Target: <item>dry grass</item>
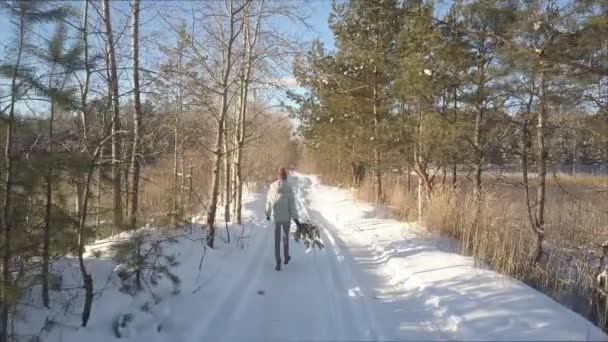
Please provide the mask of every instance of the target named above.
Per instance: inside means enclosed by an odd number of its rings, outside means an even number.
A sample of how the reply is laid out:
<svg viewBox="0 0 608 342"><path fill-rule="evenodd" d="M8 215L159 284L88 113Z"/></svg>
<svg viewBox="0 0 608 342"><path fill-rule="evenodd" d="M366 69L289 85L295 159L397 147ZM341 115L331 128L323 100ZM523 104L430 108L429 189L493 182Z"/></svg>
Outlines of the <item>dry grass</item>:
<svg viewBox="0 0 608 342"><path fill-rule="evenodd" d="M413 221L418 218L417 195L413 188L416 179L413 176L408 191L407 178L391 178L385 177L384 182L383 191L385 202L392 210L392 212L400 218L406 221ZM355 197L362 200L374 203L376 194L374 188L373 182L367 177L355 193Z"/></svg>
<svg viewBox="0 0 608 342"><path fill-rule="evenodd" d="M152 167L144 170L143 174L145 179L142 183L142 187L140 196L141 200L140 217L145 218L149 221L153 219L156 224L166 224L170 222L171 215L176 215L181 218L186 218L204 210L203 203L207 197L207 191L210 181L209 177L211 164L208 158L200 156L197 158L190 158L195 162L187 163L187 166L193 165L192 172L192 189L190 189L190 172L189 167L185 168L185 178L182 179L181 168L178 168L178 181L175 187L175 182L172 158L163 159ZM173 204L175 199L177 202L177 206L180 212L173 214Z"/></svg>
<svg viewBox="0 0 608 342"><path fill-rule="evenodd" d="M471 254L500 272L508 274L525 281L557 299L568 306L589 318L605 329L606 323L605 298L598 297L596 277L600 271L602 251L598 247L608 235L608 213L605 209L608 205L608 199L604 193L589 193L575 197L551 188L546 206L546 238L543 248L543 258L540 266L534 265L530 262L535 240L535 236L529 228L524 203L516 189L509 190L499 189L486 193L476 218L476 200L469 191L438 191L429 204L425 213L425 226L456 238L461 242L462 251ZM567 297L559 298L566 293Z"/></svg>
<svg viewBox="0 0 608 342"><path fill-rule="evenodd" d="M570 186L579 188L583 187L586 188L599 189L604 188L604 190L608 189L608 176L595 176L584 174L577 175L557 174L556 177L551 176L548 180L548 184L558 185L558 183L564 186Z"/></svg>
<svg viewBox="0 0 608 342"><path fill-rule="evenodd" d="M460 241L462 252L474 255L478 260L482 260L500 272L511 274L522 279L530 269L529 262L534 245L534 237L528 229L525 213L519 203L510 199L511 194L498 192L485 194L485 199L479 206L473 192L449 189L439 189L434 194L432 200L428 202L424 214L424 224L431 230L454 237Z"/></svg>

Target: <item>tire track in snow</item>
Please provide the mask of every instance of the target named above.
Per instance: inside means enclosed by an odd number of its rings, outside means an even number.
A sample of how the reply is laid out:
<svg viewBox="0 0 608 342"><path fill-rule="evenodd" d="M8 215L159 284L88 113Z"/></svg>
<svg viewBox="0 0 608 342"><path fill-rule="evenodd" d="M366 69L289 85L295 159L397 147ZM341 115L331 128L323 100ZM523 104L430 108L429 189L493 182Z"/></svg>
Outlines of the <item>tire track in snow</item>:
<svg viewBox="0 0 608 342"><path fill-rule="evenodd" d="M308 254L306 258L301 255L293 255L303 251L292 244L292 256L295 260L281 272L274 271L272 247L273 239L273 227L264 221L263 227L258 224L254 235L255 242L248 247L250 251L245 255L248 259L237 279L227 279L229 286L222 290L221 304L215 305L213 310L205 307L204 311L213 311L214 315L196 330L191 342L214 340L237 341L246 339L251 340L270 341L296 338L300 339L325 341L330 340L347 340L351 324L351 320L344 321L344 312L336 310L342 302L336 296L335 282L328 275L332 272L330 268L332 255L324 252ZM305 322L311 329L304 334L299 328L293 326L293 320L302 317L312 319ZM298 203L302 204L299 187L295 187ZM303 301L297 293L301 291L304 299ZM230 327L224 330L217 330L223 327Z"/></svg>
<svg viewBox="0 0 608 342"><path fill-rule="evenodd" d="M345 324L344 320L345 316L337 310L341 304L336 293L341 293L341 291L335 291L335 282L329 274L333 273L333 269L331 269L331 262L327 262L336 254L333 251L329 252L330 247L326 246L321 256L324 256L319 263L320 256L315 252L313 256L317 272L315 272L317 280L324 285L325 293L329 294L329 302L328 308L333 321L328 326L325 337L320 339L327 339L328 336L337 336L333 339L344 341L349 339L348 334L353 332L347 329L348 324ZM300 219L310 221L310 214L308 210L307 202L308 190L311 184L310 179L301 177L297 177L296 200L299 207L299 213ZM321 233L324 234L323 230Z"/></svg>
<svg viewBox="0 0 608 342"><path fill-rule="evenodd" d="M309 194L312 183L309 178L298 177L306 180L303 187L301 181L297 183L300 185L299 194L299 201L302 209L310 220L312 215L315 219L311 220L319 224L324 241L329 241L329 244L325 243L328 254L334 256L328 258L330 271L328 273L330 277L332 285L341 295L342 301L338 304L342 309L342 317L346 317L351 327L356 326L358 330L356 336L349 336L347 340L378 340L385 339L378 332L378 326L375 320L375 316L369 302L369 295L365 288L355 278L351 269L354 261L351 256L345 253L345 248L341 247L333 233L328 228L329 224L321 224L321 222L328 223L321 212L307 209L303 202Z"/></svg>
<svg viewBox="0 0 608 342"><path fill-rule="evenodd" d="M244 282L239 282L245 286L237 289L237 293L233 293L233 298L238 299L235 305L231 305L232 309L228 315L219 317L225 322L235 322L244 321L243 318L247 319L248 313L245 309L250 306L253 301L260 295L257 291L262 291L272 293L272 289L267 288L263 281L262 276L266 274L264 268L269 267L271 264L264 261L264 246L266 242L271 236L264 231L260 231L256 233L261 236L257 239L264 242L257 244L256 253L252 253L258 258L252 257L251 260L257 260L254 267L248 267L247 276ZM233 341L239 340L237 335L238 329L230 329L222 339ZM264 328L260 327L262 331L268 331ZM258 227L265 230L268 227ZM261 317L267 318L268 314ZM267 320L262 320L267 324ZM273 228L268 228L269 230Z"/></svg>
<svg viewBox="0 0 608 342"><path fill-rule="evenodd" d="M235 304L234 302L238 300L241 294L240 285L247 283L247 278L251 278L253 270L256 269L256 259L249 257L246 261L236 279L231 279L227 288L219 293L214 305L210 307L204 305L206 301L202 302L203 306L201 310L210 315L207 319L205 319L190 332L191 338L187 341L194 342L200 342L210 340L207 336L210 328L213 327L221 326L225 320L231 313ZM255 250L262 250L264 241L258 234L253 234L256 242L244 248L251 248ZM213 281L223 280L226 277L222 277Z"/></svg>
<svg viewBox="0 0 608 342"><path fill-rule="evenodd" d="M440 317L436 318L438 319L432 320L417 321L416 324L429 338L429 340L444 341L454 340L454 336L450 336L446 334L438 321ZM372 241L365 249L377 260L385 259L395 251L388 250L374 241ZM349 220L345 226L353 230L354 234L352 234L356 241L361 245L365 245L360 235L363 230L355 221ZM384 277L391 282L390 288L403 288L404 282L396 281L393 275L389 273L382 272ZM405 280L405 282L414 279L411 273ZM458 340L466 340L466 338L458 338ZM430 298L429 300L433 300L440 297ZM436 313L434 317L438 317Z"/></svg>
<svg viewBox="0 0 608 342"><path fill-rule="evenodd" d="M390 326L379 325L375 317L383 317L388 314L382 304L370 302L375 288L365 288L372 285L360 277L366 277L362 275L351 249L356 247L366 251L364 257L374 259L387 252L374 241L362 239L360 235L361 228L352 219L344 223L337 222L339 217L330 215L324 212L325 206L317 203L319 207L312 211L314 217L323 229L324 241L328 241L339 251L341 259L346 259L343 265L337 265L332 273L342 273L342 278L335 281L346 281L354 286L350 289L358 289L361 296L359 305L351 307L350 311L358 313L357 322L361 322L360 326L370 326L369 331L361 331L362 335L356 336L357 340L395 340L398 335L392 335ZM417 333L410 338L420 339L437 341L450 340L454 338L446 335L439 326L439 322L433 320L427 321L418 320L413 323L418 327ZM357 245L349 246L341 239L340 234L347 234L353 238ZM391 288L400 287L396 285Z"/></svg>

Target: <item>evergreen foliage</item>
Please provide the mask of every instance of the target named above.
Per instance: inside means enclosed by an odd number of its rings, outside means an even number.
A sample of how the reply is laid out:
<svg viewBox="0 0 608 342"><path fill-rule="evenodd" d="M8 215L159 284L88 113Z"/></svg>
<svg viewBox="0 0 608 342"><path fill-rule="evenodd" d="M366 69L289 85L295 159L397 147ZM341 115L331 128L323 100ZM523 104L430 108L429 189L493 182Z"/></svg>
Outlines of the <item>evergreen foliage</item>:
<svg viewBox="0 0 608 342"><path fill-rule="evenodd" d="M322 243L320 234L320 230L318 226L310 222L303 222L298 226L294 235L294 239L297 243L302 242L307 249L316 248L320 250L324 248L324 244Z"/></svg>
<svg viewBox="0 0 608 342"><path fill-rule="evenodd" d="M129 239L112 245L113 258L119 265L118 275L122 282L121 291L133 295L145 289L150 290L152 295L157 301L161 299L153 293L153 288L159 285L163 279L167 279L173 288L173 293L177 295L180 291L180 286L181 280L172 270L180 264L175 255L168 255L164 252L166 246L176 242L177 239L160 237L156 234L145 230L141 230L134 233Z"/></svg>

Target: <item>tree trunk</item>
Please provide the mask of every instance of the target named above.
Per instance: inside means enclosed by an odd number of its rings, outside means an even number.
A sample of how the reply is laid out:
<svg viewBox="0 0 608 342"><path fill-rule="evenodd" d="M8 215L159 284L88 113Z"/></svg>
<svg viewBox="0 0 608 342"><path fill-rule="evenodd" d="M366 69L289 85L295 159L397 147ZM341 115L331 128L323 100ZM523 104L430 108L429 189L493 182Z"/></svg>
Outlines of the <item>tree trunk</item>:
<svg viewBox="0 0 608 342"><path fill-rule="evenodd" d="M376 195L375 197L376 203L381 203L383 195L382 184L382 176L380 168L380 153L378 149L378 130L380 122L378 107L377 75L377 67L378 66L374 65L374 76L373 99L373 116L374 120L373 125L374 139L373 156L374 160L375 182Z"/></svg>
<svg viewBox="0 0 608 342"><path fill-rule="evenodd" d="M120 160L121 156L120 149L120 141L118 133L120 130L120 116L118 80L117 67L113 35L112 30L110 0L102 0L103 14L103 19L105 27L106 41L106 62L109 72L109 78L108 83L112 108L112 135L111 139L112 151L112 170L113 192L113 223L116 228L122 226L121 185L121 171Z"/></svg>
<svg viewBox="0 0 608 342"><path fill-rule="evenodd" d="M85 299L83 308L81 325L86 328L91 312L93 300L93 283L91 275L87 272L84 260L84 255L86 241L85 240L85 235L86 221L88 209L89 190L95 167L94 166L94 160L86 176L82 197L82 203L80 206L81 210L79 215L78 238L77 236L78 244L78 260L79 268L83 282L83 287L85 290Z"/></svg>
<svg viewBox="0 0 608 342"><path fill-rule="evenodd" d="M180 165L181 173L179 189L180 207L181 214L182 218L183 218L185 206L185 196L184 192L186 187L186 184L185 161L183 148L180 152Z"/></svg>
<svg viewBox="0 0 608 342"><path fill-rule="evenodd" d="M418 181L417 191L418 217L418 222L422 223L423 217L423 202L424 204L423 196L423 192L422 190L423 186L423 182L421 177L417 175Z"/></svg>
<svg viewBox="0 0 608 342"><path fill-rule="evenodd" d="M207 235L206 240L209 247L213 248L215 235L215 222L218 198L222 150L224 134L223 129L228 109L229 79L233 63L232 56L233 45L236 37L234 25L235 21L235 12L233 8L232 0L230 0L226 9L229 17L229 38L225 46L224 56L222 65L221 94L221 106L218 120L216 140L214 155L212 180L210 192L210 204L208 209L207 224Z"/></svg>
<svg viewBox="0 0 608 342"><path fill-rule="evenodd" d="M193 166L194 165L190 164L189 169L189 174L188 179L189 183L188 188L188 208L189 212L192 212L192 208L193 182Z"/></svg>
<svg viewBox="0 0 608 342"><path fill-rule="evenodd" d="M102 226L101 225L101 194L103 171L103 167L99 167L97 171L96 193L95 196L95 225L98 227ZM101 153L100 154L100 160L103 160L104 156L103 152Z"/></svg>
<svg viewBox="0 0 608 342"><path fill-rule="evenodd" d="M377 153L375 153L375 156L374 161L376 165L375 175L376 203L381 203L383 200L382 178L382 175L379 169L379 158Z"/></svg>
<svg viewBox="0 0 608 342"><path fill-rule="evenodd" d="M178 124L178 120L177 115L175 119L174 136L174 154L173 177L173 201L171 217L171 221L172 225L177 225L178 219L179 199L179 181L178 177L179 155L179 147Z"/></svg>
<svg viewBox="0 0 608 342"><path fill-rule="evenodd" d="M97 161L103 158L104 143L102 141L95 151L88 170L83 177L83 181L78 188L79 193L77 243L77 253L79 268L81 275L85 292L84 303L81 325L86 326L90 317L93 300L93 281L91 276L87 271L84 263L85 237L85 232L92 179L95 172L95 166ZM83 51L84 64L86 73L84 86L81 88L82 120L82 141L83 151L88 151L89 146L88 135L88 124L86 118L88 113L87 104L87 97L91 73L88 55L88 6L89 0L85 0L82 25ZM101 185L101 167L98 174L97 197L98 205L96 219L99 222L100 183ZM104 115L104 130L107 131L107 127Z"/></svg>
<svg viewBox="0 0 608 342"><path fill-rule="evenodd" d="M541 244L536 245L531 259L532 263L536 263L540 255L541 250L538 248L542 246L542 238L543 232L537 218L537 214L534 210L538 210L537 204L533 204L531 199L529 179L528 175L529 169L528 155L529 151L529 146L531 145L529 128L529 122L530 118L528 117L531 113L533 102L536 94L535 86L536 82L533 78L530 82L531 84L531 89L529 99L526 108L526 115L524 118L522 130L523 137L522 150L521 154L523 182L527 217L529 226L531 231L535 236L538 243L540 240ZM544 100L541 92L541 108L543 105ZM543 77L541 77L541 87L545 86L544 85ZM544 111L542 107L540 111Z"/></svg>
<svg viewBox="0 0 608 342"><path fill-rule="evenodd" d="M225 181L224 183L225 174L224 169L225 171L224 164L224 158L223 160L224 152L224 146L222 146L222 151L221 153L222 157L222 161L220 167L219 193L218 196L219 197L218 201L218 205L224 205L224 196L225 194L224 188ZM224 141L225 139L225 133L223 139Z"/></svg>
<svg viewBox="0 0 608 342"><path fill-rule="evenodd" d="M477 202L481 202L482 192L482 168L484 160L484 155L485 143L483 139L483 129L482 129L485 112L485 103L486 97L485 92L486 72L485 63L485 58L478 58L478 63L476 67L477 76L476 105L476 109L474 127L474 139L473 143L475 160L474 171L474 192ZM481 44L485 46L483 42Z"/></svg>
<svg viewBox="0 0 608 342"><path fill-rule="evenodd" d="M17 98L17 77L20 66L24 44L25 30L25 18L23 12L20 17L19 30L19 40L17 48L17 55L11 78L11 91L9 115L6 125L5 161L6 165L5 182L4 207L2 218L3 238L2 269L2 281L0 295L1 310L0 315L0 342L8 342L8 337L9 309L11 299L7 288L12 284L12 277L10 269L10 264L12 256L11 244L12 216L13 199L12 195L13 189L13 140L15 120L15 109Z"/></svg>
<svg viewBox="0 0 608 342"><path fill-rule="evenodd" d="M226 223L231 221L230 213L231 203L231 163L230 158L232 154L230 151L230 147L228 143L228 122L227 118L224 122L224 137L223 141L224 151L224 170L225 174L224 177L225 181L224 186L224 220ZM228 242L230 240L228 234Z"/></svg>
<svg viewBox="0 0 608 342"><path fill-rule="evenodd" d="M528 156L528 146L530 142L529 136L528 119L529 118L525 118L522 131L523 135L522 151L521 155L522 161L522 171L524 190L525 200L529 224L534 235L538 234L537 233L537 229L535 215L533 212L533 206L531 201L529 181L528 173L529 169Z"/></svg>
<svg viewBox="0 0 608 342"><path fill-rule="evenodd" d="M122 155L121 160L129 162L121 163L122 171L121 169L122 180L122 184L121 191L124 195L124 205L121 206L121 213L122 217L127 217L127 229L129 228L128 223L129 223L130 203L131 194L130 187L131 166L132 146L132 132L129 132L129 136L127 140L126 138L121 148L122 150Z"/></svg>
<svg viewBox="0 0 608 342"><path fill-rule="evenodd" d="M231 162L232 166L231 183L231 191L232 191L231 195L232 211L231 216L234 222L238 223L237 220L238 202L237 204L238 193L237 170L236 171L237 165L237 154L238 144L239 130L240 110L238 116L235 126L235 135L233 141L234 149Z"/></svg>
<svg viewBox="0 0 608 342"><path fill-rule="evenodd" d="M457 156L457 151L455 151L452 160L452 187L456 189L457 183L457 170L458 160L456 154ZM454 88L453 98L454 102L453 106L454 108L454 113L453 119L455 124L458 120L458 88ZM453 142L455 147L459 145L458 143L458 139L455 134Z"/></svg>
<svg viewBox="0 0 608 342"><path fill-rule="evenodd" d="M456 188L457 184L457 165L455 160L452 166L452 184L453 188Z"/></svg>
<svg viewBox="0 0 608 342"><path fill-rule="evenodd" d="M43 235L43 248L41 277L42 285L42 297L43 305L47 308L49 308L49 280L50 246L50 235L52 215L52 194L53 156L53 126L55 107L55 103L54 99L51 99L50 115L48 131L49 135L49 145L47 149L48 155L51 159L48 166L46 178L46 193L45 216L45 222Z"/></svg>
<svg viewBox="0 0 608 342"><path fill-rule="evenodd" d="M210 194L211 201L209 206L207 220L207 235L206 240L209 247L213 248L215 235L215 217L219 192L219 185L221 162L221 149L223 137L222 127L224 118L222 114L220 114L220 120L218 123L218 129L216 137L216 150L214 151L214 155L212 180ZM224 107L224 96L222 102L222 107Z"/></svg>
<svg viewBox="0 0 608 342"><path fill-rule="evenodd" d="M242 72L241 85L240 107L236 131L237 136L237 141L234 160L235 195L235 200L233 204L235 211L235 219L238 225L242 224L242 194L243 190L242 167L242 158L245 141L249 86L252 67L254 62L253 49L256 44L261 22L264 5L264 0L259 2L258 14L253 32L250 31L249 16L249 3L245 7L245 13L243 16L243 29L244 33L243 44L243 48L245 52L245 61L246 65Z"/></svg>
<svg viewBox="0 0 608 342"><path fill-rule="evenodd" d="M241 106L239 116L238 140L237 147L235 151L235 162L234 166L235 184L235 190L236 192L235 201L233 205L235 209L235 220L238 225L242 224L242 195L243 191L242 168L242 158L244 143L246 125L245 125L247 109L247 84L242 85L243 89L241 97Z"/></svg>
<svg viewBox="0 0 608 342"><path fill-rule="evenodd" d="M417 135L414 151L414 170L417 176L418 182L417 194L418 204L418 218L421 223L423 216L424 201L422 188L426 186L427 199L430 198L432 187L427 171L426 161L423 161L422 154L422 142L421 140L423 128L423 113L421 107L418 110L418 119L416 131Z"/></svg>
<svg viewBox="0 0 608 342"><path fill-rule="evenodd" d="M578 158L578 131L577 133L574 129L572 148L572 162L571 175L575 175L576 173L577 164Z"/></svg>
<svg viewBox="0 0 608 342"><path fill-rule="evenodd" d="M140 172L139 149L142 120L142 112L140 92L139 73L139 24L140 4L140 0L132 0L131 6L132 12L132 57L133 61L132 80L134 113L133 124L133 138L131 160L131 183L132 188L131 197L131 206L129 214L129 225L131 229L135 228L137 222L139 198L139 177Z"/></svg>
<svg viewBox="0 0 608 342"><path fill-rule="evenodd" d="M411 192L411 170L408 166L407 175L407 191L408 193Z"/></svg>
<svg viewBox="0 0 608 342"><path fill-rule="evenodd" d="M537 203L536 217L537 233L537 241L534 260L536 264L539 262L542 254L542 245L544 238L544 213L545 205L546 183L546 171L547 153L545 147L545 123L547 114L546 93L546 86L545 71L542 69L540 76L540 109L538 113L537 132L537 158L538 168ZM544 63L541 63L541 68L544 68Z"/></svg>

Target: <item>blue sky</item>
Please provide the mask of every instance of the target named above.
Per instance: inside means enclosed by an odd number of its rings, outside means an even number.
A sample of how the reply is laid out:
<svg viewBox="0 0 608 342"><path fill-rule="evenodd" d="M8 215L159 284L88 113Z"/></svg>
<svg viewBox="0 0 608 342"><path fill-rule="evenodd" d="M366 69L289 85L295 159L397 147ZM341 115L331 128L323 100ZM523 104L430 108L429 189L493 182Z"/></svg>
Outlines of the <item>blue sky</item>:
<svg viewBox="0 0 608 342"><path fill-rule="evenodd" d="M141 35L144 37L141 44L142 66L154 69L160 60L157 48L157 44L152 42L152 37L159 39L169 46L175 38L172 31L160 17L159 13L166 17L182 17L190 21L187 12L197 1L142 1ZM301 41L301 47L305 47L307 43L319 37L329 49L334 47L333 36L328 26L328 19L331 8L331 0L268 0L271 1L294 1L294 6L300 6L308 15L308 22L311 28L307 28L302 25L296 25L292 23L281 23L280 18L276 24L277 29ZM122 30L124 34L120 39L119 46L123 54L128 54L128 30L124 32L129 19L129 1L112 1L112 7L113 23L116 39ZM0 10L0 64L12 60L7 47L13 39L15 29L6 16L6 12ZM44 40L54 32L54 25L36 25L29 41L36 46L44 46ZM80 12L84 1L66 1ZM6 91L6 80L0 79L0 94ZM120 77L125 80L125 86L128 85L128 72L124 72ZM92 43L102 49L101 40L93 39ZM90 17L95 18L98 14L90 7ZM79 17L72 24L79 26ZM286 74L284 78L289 79L292 75Z"/></svg>
<svg viewBox="0 0 608 342"><path fill-rule="evenodd" d="M310 14L308 22L313 29L309 30L301 26L291 25L287 28L294 33L301 34L309 40L318 36L329 47L333 47L333 36L328 26L328 19L331 8L331 0L312 0L304 1L300 0L298 6L302 6ZM158 12L169 15L177 8L188 9L196 1L151 1L142 1L143 17L141 21L143 25L142 29L142 33L153 31L165 26L164 22L158 18ZM129 10L129 5L128 1L112 1L114 28L119 28L125 24ZM13 28L8 20L4 11L0 11L0 44L5 45L12 38ZM49 36L52 32L52 26L46 25L38 25L37 33ZM65 1L80 11L83 1ZM270 0L273 1L294 1L292 0ZM95 16L95 13L91 13L90 16Z"/></svg>
<svg viewBox="0 0 608 342"><path fill-rule="evenodd" d="M331 0L315 0L310 2L311 7L314 12L311 16L310 23L314 30L311 34L320 38L324 43L328 47L334 47L334 42L333 35L328 25L329 14L331 9Z"/></svg>
<svg viewBox="0 0 608 342"><path fill-rule="evenodd" d="M141 33L142 37L141 48L141 67L155 70L162 58L158 50L158 40L168 46L173 44L175 40L175 34L160 16L170 19L184 18L188 22L192 22L189 9L194 5L198 5L201 1L157 1L143 0L142 4ZM309 28L283 19L278 19L271 24L272 28L300 42L300 47L305 48L314 38L319 38L329 50L334 49L334 42L333 35L328 25L328 20L332 5L332 0L265 0L269 1L289 1L308 15ZM112 1L113 28L115 33L115 39L121 39L118 43L119 50L124 56L123 63L128 63L129 46L128 25L130 10L129 1ZM13 38L14 27L6 19L6 14L3 10L0 14L0 63L6 60L7 56L11 60L6 47ZM44 46L44 39L52 34L54 30L53 25L36 25L31 43L38 46ZM281 76L295 91L300 90L294 83L290 70L290 65L286 65ZM127 91L130 83L128 68L125 68L120 73L121 84ZM96 46L99 51L103 51L103 41L98 37L92 39L91 43ZM80 12L84 3L83 1L66 1ZM445 9L450 1L444 0L437 0L438 10ZM6 80L0 79L0 95L6 92ZM270 102L277 103L281 100L286 100L283 94L274 94L275 98ZM90 18L94 19L98 16L94 9L90 6ZM79 26L79 18L75 18L73 24ZM100 2L95 2L98 7ZM40 103L37 107L44 106ZM128 67L128 64L122 66Z"/></svg>

